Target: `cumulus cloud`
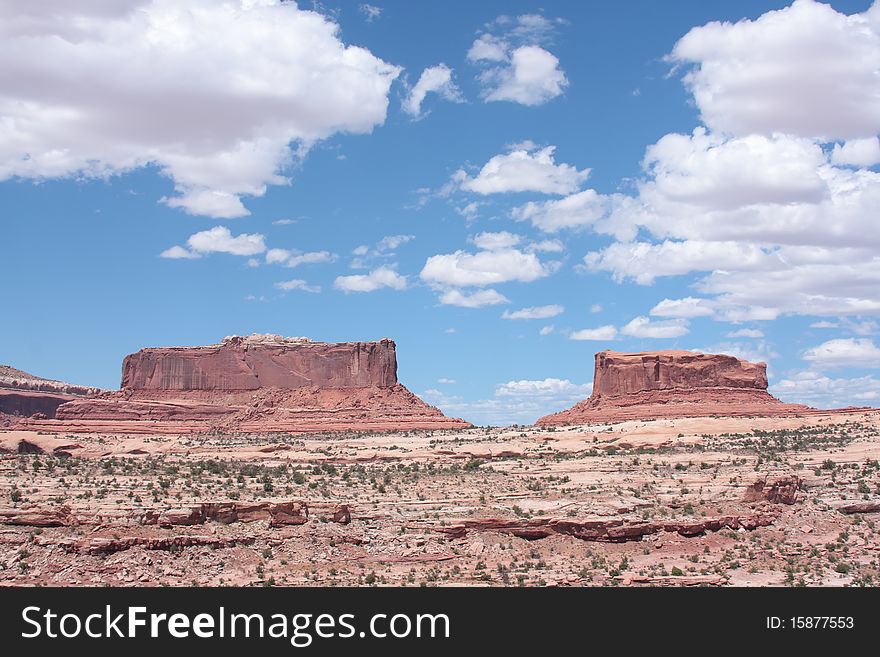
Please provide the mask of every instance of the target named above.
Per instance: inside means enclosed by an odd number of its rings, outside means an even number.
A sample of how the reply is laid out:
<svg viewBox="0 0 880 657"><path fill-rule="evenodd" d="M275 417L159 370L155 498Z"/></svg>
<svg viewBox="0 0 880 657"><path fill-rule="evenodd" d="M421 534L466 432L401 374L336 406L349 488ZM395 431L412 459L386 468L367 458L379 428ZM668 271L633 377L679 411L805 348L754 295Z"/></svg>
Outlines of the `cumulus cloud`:
<svg viewBox="0 0 880 657"><path fill-rule="evenodd" d="M563 313L565 309L562 305L553 304L549 305L523 308L515 311L506 311L500 316L504 319L515 320L545 319L555 317Z"/></svg>
<svg viewBox="0 0 880 657"><path fill-rule="evenodd" d="M354 292L372 292L384 288L388 288L399 291L407 288L407 277L399 274L389 266L383 266L373 270L369 274L361 275L337 276L334 282L335 288L347 293Z"/></svg>
<svg viewBox="0 0 880 657"><path fill-rule="evenodd" d="M465 293L457 289L451 289L442 293L439 298L440 303L444 305L449 305L467 308L479 308L487 306L509 303L509 300L503 295L492 289L479 290L472 293Z"/></svg>
<svg viewBox="0 0 880 657"><path fill-rule="evenodd" d="M426 400L442 409L447 414L463 417L477 424L503 426L514 424L531 424L539 417L573 405L589 396L592 390L592 383L580 384L574 383L567 379L547 378L540 380L513 380L496 385L494 395L490 398L469 402L456 395L449 395L434 389L424 391L422 395Z"/></svg>
<svg viewBox="0 0 880 657"><path fill-rule="evenodd" d="M299 279L293 279L276 283L275 287L284 291L299 290L311 293L319 293L321 290L320 286L313 286L308 284L305 280Z"/></svg>
<svg viewBox="0 0 880 657"><path fill-rule="evenodd" d="M588 269L612 272L614 280L620 281L629 278L642 285L651 285L657 277L687 274L693 271L701 271L732 268L750 270L767 264L771 257L758 245L730 241L722 242L708 242L696 240L674 241L667 240L661 243L636 242L624 243L615 243L599 251L590 252L583 258Z"/></svg>
<svg viewBox="0 0 880 657"><path fill-rule="evenodd" d="M595 328L585 329L574 331L569 334L569 339L579 341L599 341L616 340L618 336L618 331L616 327L612 325L606 325Z"/></svg>
<svg viewBox="0 0 880 657"><path fill-rule="evenodd" d="M869 170L834 167L820 144L807 139L783 135L724 138L697 128L692 135L668 135L648 149L645 161L647 177L638 183L637 196L614 195L608 199L609 215L595 223L595 230L613 234L623 241L586 255L585 268L610 272L617 281L629 279L648 285L657 277L699 272L710 272L692 286L709 297L701 306L714 309L714 318L740 321L775 318L781 314L846 315L880 313L880 236L874 228L875 208L880 201L880 174ZM637 234L655 238L658 242L632 240Z"/></svg>
<svg viewBox="0 0 880 657"><path fill-rule="evenodd" d="M50 12L27 3L3 3L0 7L0 67L5 81L0 92L0 178L48 179L75 176L101 178L152 165L172 180L177 194L163 201L189 213L228 218L249 214L241 197L264 195L267 186L287 183L284 171L317 141L339 132L368 133L385 121L390 86L400 71L363 48L345 45L339 38L339 26L325 16L279 0L214 2L210 0L131 0L127 2L54 3Z"/></svg>
<svg viewBox="0 0 880 657"><path fill-rule="evenodd" d="M653 316L679 318L689 318L710 316L715 313L715 305L711 300L703 298L686 297L679 299L671 299L665 298L653 307L649 313Z"/></svg>
<svg viewBox="0 0 880 657"><path fill-rule="evenodd" d="M211 229L195 233L188 238L187 243L188 249L180 246L171 247L162 253L160 257L171 258L193 258L212 253L225 253L240 256L253 256L266 251L265 240L263 234L241 234L235 237L227 227L218 226Z"/></svg>
<svg viewBox="0 0 880 657"><path fill-rule="evenodd" d="M880 403L880 379L870 376L847 378L833 378L811 370L793 373L770 387L770 393L786 402L803 404L820 408L839 408L849 406L870 406L877 407Z"/></svg>
<svg viewBox="0 0 880 657"><path fill-rule="evenodd" d="M557 57L539 46L522 46L510 52L508 64L489 68L479 74L478 79L483 86L482 97L487 101L509 101L528 106L541 105L562 94L569 83Z"/></svg>
<svg viewBox="0 0 880 657"><path fill-rule="evenodd" d="M627 336L639 338L668 339L680 337L687 334L689 331L687 319L679 319L655 321L643 316L640 316L635 318L621 328L620 333Z"/></svg>
<svg viewBox="0 0 880 657"><path fill-rule="evenodd" d="M170 259L196 259L200 257L200 254L191 251L179 245L175 245L167 249L160 254L160 257Z"/></svg>
<svg viewBox="0 0 880 657"><path fill-rule="evenodd" d="M873 368L880 367L880 350L871 339L864 338L860 339L846 338L828 340L817 346L806 350L803 356L804 360L811 361L817 369L842 367Z"/></svg>
<svg viewBox="0 0 880 657"><path fill-rule="evenodd" d="M493 156L481 169L475 177L470 177L460 169L452 179L461 189L484 195L514 192L537 192L545 194L569 194L577 190L589 175L590 169L579 170L574 166L563 163L557 165L554 159L555 146L549 146L539 149L530 143L518 145L507 153Z"/></svg>
<svg viewBox="0 0 880 657"><path fill-rule="evenodd" d="M476 76L482 87L481 95L486 102L499 101L508 101L530 106L541 105L562 94L569 83L557 57L543 47L550 44L557 22L538 14L525 14L515 17L501 16L487 26L487 31L479 35L467 53L468 61L484 69Z"/></svg>
<svg viewBox="0 0 880 657"><path fill-rule="evenodd" d="M505 249L517 246L522 240L521 236L505 231L498 232L483 232L476 235L471 240L477 248L487 250L494 250Z"/></svg>
<svg viewBox="0 0 880 657"><path fill-rule="evenodd" d="M420 117L422 113L422 105L428 93L434 93L448 101L457 102L463 102L463 98L459 89L455 84L452 77L453 71L447 65L441 64L426 68L421 74L417 82L409 91L402 103L403 110L414 117Z"/></svg>
<svg viewBox="0 0 880 657"><path fill-rule="evenodd" d="M314 264L331 262L335 261L336 256L328 251L308 252L303 253L298 251L278 248L272 248L267 251L266 256L266 264L280 264L291 268L306 264Z"/></svg>
<svg viewBox="0 0 880 657"><path fill-rule="evenodd" d="M842 144L835 144L831 158L832 163L836 165L849 165L859 167L872 167L880 162L880 139L875 136L870 138L849 140Z"/></svg>
<svg viewBox="0 0 880 657"><path fill-rule="evenodd" d="M529 221L536 227L544 232L555 233L563 229L575 229L590 226L603 216L606 210L606 200L593 189L588 189L557 200L552 200L541 202L531 201L512 210L512 217L520 221Z"/></svg>
<svg viewBox="0 0 880 657"><path fill-rule="evenodd" d="M763 340L755 342L744 342L740 341L726 342L721 342L716 344L698 348L692 350L697 353L702 353L723 354L746 360L752 362L763 362L768 363L780 355L773 350L770 344Z"/></svg>
<svg viewBox="0 0 880 657"><path fill-rule="evenodd" d="M509 44L502 38L488 34L483 34L474 41L466 56L468 60L473 63L480 62L502 62L508 59Z"/></svg>
<svg viewBox="0 0 880 657"><path fill-rule="evenodd" d="M505 248L493 250L482 250L475 253L468 253L460 250L453 253L429 256L420 274L422 280L433 285L464 287L475 286L480 287L513 281L531 282L551 274L551 268L541 262L534 253L528 253L512 248Z"/></svg>
<svg viewBox="0 0 880 657"><path fill-rule="evenodd" d="M880 130L880 76L880 6L875 4L862 14L844 15L828 5L808 0L796 0L790 7L765 13L756 20L742 20L735 24L716 22L692 29L674 46L670 60L688 67L684 80L691 91L704 123L715 131L737 135L785 133L820 139L862 138L876 135Z"/></svg>

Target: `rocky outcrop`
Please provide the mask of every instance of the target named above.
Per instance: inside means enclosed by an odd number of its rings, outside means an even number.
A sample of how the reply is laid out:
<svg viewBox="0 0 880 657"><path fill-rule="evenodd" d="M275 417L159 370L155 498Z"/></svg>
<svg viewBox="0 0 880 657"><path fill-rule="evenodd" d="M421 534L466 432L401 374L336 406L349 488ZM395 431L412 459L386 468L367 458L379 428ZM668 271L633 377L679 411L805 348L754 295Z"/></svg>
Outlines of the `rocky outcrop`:
<svg viewBox="0 0 880 657"><path fill-rule="evenodd" d="M567 410L540 418L536 424L543 426L567 425L614 421L707 416L775 416L796 415L812 410L805 406L783 403L767 392L766 365L719 354L704 354L687 351L666 351L631 353L604 351L596 354L593 391L590 397Z"/></svg>
<svg viewBox="0 0 880 657"><path fill-rule="evenodd" d="M799 477L792 475L778 478L768 482L766 478L759 479L753 484L747 488L742 501L749 502L765 501L776 504L786 504L790 505L801 500L801 491L803 487L803 482Z"/></svg>
<svg viewBox="0 0 880 657"><path fill-rule="evenodd" d="M62 404L83 397L95 395L102 391L98 388L75 385L53 380L44 379L5 365L0 365L0 414L25 417L40 415L50 418L55 417L56 409Z"/></svg>
<svg viewBox="0 0 880 657"><path fill-rule="evenodd" d="M723 529L742 529L750 531L773 523L777 519L775 514L754 514L738 516L734 515L688 521L644 522L632 522L619 519L590 519L586 520L543 518L521 519L506 519L490 518L468 519L459 523L438 527L434 530L452 537L461 538L471 531L493 531L530 540L545 538L555 534L570 536L586 541L611 542L615 543L641 540L644 536L664 532L674 532L685 537L692 537Z"/></svg>
<svg viewBox="0 0 880 657"><path fill-rule="evenodd" d="M462 420L448 418L407 390L397 379L396 344L390 339L372 342L322 343L302 338L287 338L271 335L254 335L247 337L230 336L218 344L205 347L179 347L144 349L124 359L121 390L61 405L56 412L57 422L30 420L26 427L47 431L173 434L216 431L267 432L373 431L457 428L471 426Z"/></svg>

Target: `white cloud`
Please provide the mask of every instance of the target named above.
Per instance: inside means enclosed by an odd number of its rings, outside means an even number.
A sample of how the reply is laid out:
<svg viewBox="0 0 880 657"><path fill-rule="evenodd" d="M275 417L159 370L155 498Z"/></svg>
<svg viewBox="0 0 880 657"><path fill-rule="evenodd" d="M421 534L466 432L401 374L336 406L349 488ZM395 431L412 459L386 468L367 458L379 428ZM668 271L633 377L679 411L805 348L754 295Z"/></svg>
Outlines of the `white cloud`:
<svg viewBox="0 0 880 657"><path fill-rule="evenodd" d="M589 269L597 271L610 271L617 282L630 278L640 285L651 285L657 277L687 274L691 272L721 269L753 270L770 264L771 257L758 245L730 241L724 242L708 242L696 240L674 241L667 240L661 243L633 242L627 243L617 242L599 251L589 252L583 259Z"/></svg>
<svg viewBox="0 0 880 657"><path fill-rule="evenodd" d="M411 235L399 234L401 235L395 235L383 237L376 245L376 251L380 253L394 252L401 246L415 239L415 236Z"/></svg>
<svg viewBox="0 0 880 657"><path fill-rule="evenodd" d="M440 384L447 385L452 385L456 384L456 380L455 379L445 378L441 378L436 381Z"/></svg>
<svg viewBox="0 0 880 657"><path fill-rule="evenodd" d="M469 294L456 289L451 289L442 293L439 298L440 303L444 305L449 305L467 308L479 308L487 306L509 303L507 298L493 289L489 289L479 290Z"/></svg>
<svg viewBox="0 0 880 657"><path fill-rule="evenodd" d="M768 363L779 356L766 341L761 340L755 343L741 342L724 342L691 350L698 353L724 354L755 363L760 362Z"/></svg>
<svg viewBox="0 0 880 657"><path fill-rule="evenodd" d="M319 13L299 9L295 3L269 0L216 3L212 0L136 0L128 2L53 3L50 10L30 3L3 3L0 7L0 65L5 81L0 97L0 179L17 178L104 177L151 165L173 180L176 195L164 201L187 212L225 218L247 215L242 196L263 196L268 185L286 184L283 172L316 141L340 132L368 133L385 121L390 86L400 71L361 47L347 46L339 39L339 25Z"/></svg>
<svg viewBox="0 0 880 657"><path fill-rule="evenodd" d="M658 276L677 275L695 271L711 271L692 286L709 297L702 305L714 309L713 317L738 321L775 318L781 314L846 315L880 313L880 233L874 229L875 209L880 202L880 174L865 169L855 170L831 166L818 143L779 134L768 138L757 135L726 140L698 129L691 135L668 135L647 150L646 165L649 177L639 183L637 197L614 196L610 200L610 214L595 224L596 229L628 240L587 255L586 267L610 271L617 281L631 278L647 285ZM661 243L627 241L640 231L661 239Z"/></svg>
<svg viewBox="0 0 880 657"><path fill-rule="evenodd" d="M505 249L517 246L522 240L521 236L505 231L499 232L483 232L476 235L472 238L472 242L477 248L485 250L498 250Z"/></svg>
<svg viewBox="0 0 880 657"><path fill-rule="evenodd" d="M671 61L693 66L685 76L685 83L692 92L703 121L715 131L743 135L757 133L768 135L781 132L813 138L860 138L876 135L880 130L880 7L876 3L864 13L847 16L827 5L808 0L796 0L790 7L765 13L756 20L742 20L735 24L715 22L691 29L675 46L670 57Z"/></svg>
<svg viewBox="0 0 880 657"><path fill-rule="evenodd" d="M481 94L485 101L510 101L529 106L541 105L562 94L569 83L557 57L541 46L548 45L552 39L556 24L565 21L548 19L539 14L525 14L515 17L501 16L487 26L488 31L478 36L467 53L468 61L484 68L476 77L482 86Z"/></svg>
<svg viewBox="0 0 880 657"><path fill-rule="evenodd" d="M606 203L605 198L596 193L592 188L573 194L561 199L538 202L531 201L514 209L511 214L514 218L520 221L529 221L536 227L544 232L555 233L563 229L575 229L590 226L604 215L606 211Z"/></svg>
<svg viewBox="0 0 880 657"><path fill-rule="evenodd" d="M546 325L539 330L539 335L544 336L549 335L555 332L555 325Z"/></svg>
<svg viewBox="0 0 880 657"><path fill-rule="evenodd" d="M875 136L870 138L849 140L842 145L835 144L831 157L832 163L836 165L850 165L860 167L872 167L880 162L880 139Z"/></svg>
<svg viewBox="0 0 880 657"><path fill-rule="evenodd" d="M313 286L308 284L305 280L299 279L293 279L276 283L275 287L281 290L286 291L299 290L312 293L319 293L321 290L320 286Z"/></svg>
<svg viewBox="0 0 880 657"><path fill-rule="evenodd" d="M370 292L385 288L390 288L398 291L407 288L407 277L399 274L388 266L382 266L365 275L338 276L334 282L334 287L347 293L354 292Z"/></svg>
<svg viewBox="0 0 880 657"><path fill-rule="evenodd" d="M506 311L500 316L504 319L513 320L547 319L558 316L565 311L562 305L549 305L523 308L515 311Z"/></svg>
<svg viewBox="0 0 880 657"><path fill-rule="evenodd" d="M618 336L618 332L616 327L612 325L606 325L595 328L578 330L569 333L569 339L579 341L599 341L616 340Z"/></svg>
<svg viewBox="0 0 880 657"><path fill-rule="evenodd" d="M725 337L734 338L764 338L764 332L758 329L743 328L727 333Z"/></svg>
<svg viewBox="0 0 880 657"><path fill-rule="evenodd" d="M367 3L363 3L358 6L359 11L364 15L367 22L370 23L377 19L381 16L383 9L377 6Z"/></svg>
<svg viewBox="0 0 880 657"><path fill-rule="evenodd" d="M557 253L564 251L564 244L559 239L547 239L527 245L527 250L538 252Z"/></svg>
<svg viewBox="0 0 880 657"><path fill-rule="evenodd" d="M814 367L821 369L826 368L848 367L865 368L880 368L880 349L869 339L849 339L833 339L806 350L803 356L804 360L814 363Z"/></svg>
<svg viewBox="0 0 880 657"><path fill-rule="evenodd" d="M603 311L604 309L602 305L600 304L592 304L590 307L590 312L593 313L599 313Z"/></svg>
<svg viewBox="0 0 880 657"><path fill-rule="evenodd" d="M838 323L825 320L816 322L809 324L810 328L825 329L829 329L836 328L840 325Z"/></svg>
<svg viewBox="0 0 880 657"><path fill-rule="evenodd" d="M463 98L459 89L455 84L452 78L453 70L442 63L438 65L426 68L421 74L417 82L409 91L402 103L403 110L414 117L420 117L422 113L422 105L428 93L435 93L446 100L454 102L463 102Z"/></svg>
<svg viewBox="0 0 880 657"><path fill-rule="evenodd" d="M192 252L178 245L175 245L167 249L160 254L160 257L171 259L195 259L201 257L200 254Z"/></svg>
<svg viewBox="0 0 880 657"><path fill-rule="evenodd" d="M665 298L653 307L649 313L653 316L679 318L689 318L710 316L714 314L715 310L715 304L710 300L702 298L688 297L678 299L671 299Z"/></svg>
<svg viewBox="0 0 880 657"><path fill-rule="evenodd" d="M266 264L281 264L287 267L293 268L305 264L316 264L336 261L336 256L328 251L308 252L304 253L297 251L278 248L268 249L266 256Z"/></svg>
<svg viewBox="0 0 880 657"><path fill-rule="evenodd" d="M278 225L283 226L296 224L298 222L294 219L284 218L285 219L280 219L273 221L273 225Z"/></svg>
<svg viewBox="0 0 880 657"><path fill-rule="evenodd" d="M484 195L513 192L537 192L545 194L569 194L577 190L589 175L590 169L579 170L574 166L563 163L557 165L554 159L555 146L549 146L539 149L530 144L531 148L514 148L510 152L493 156L481 169L477 176L473 178L468 177L464 171L460 170L454 175L452 181L465 190Z"/></svg>
<svg viewBox="0 0 880 657"><path fill-rule="evenodd" d="M620 329L620 334L638 338L670 339L680 337L687 334L689 331L687 319L678 319L658 321L651 320L647 317L641 316L635 318Z"/></svg>
<svg viewBox="0 0 880 657"><path fill-rule="evenodd" d="M461 416L475 423L502 426L515 423L524 424L532 424L538 417L566 408L588 397L592 390L592 383L576 384L567 379L548 378L541 380L514 380L499 384L495 388L494 394L491 398L469 402L465 401L459 396L445 394L437 390L427 390L422 393L426 400L442 409L445 413L456 416Z"/></svg>
<svg viewBox="0 0 880 657"><path fill-rule="evenodd" d="M162 253L161 257L172 258L192 258L211 253L226 253L241 256L252 256L266 251L265 240L263 234L241 234L237 236L233 236L227 227L218 226L211 229L195 233L188 238L187 242L188 250L178 246L171 247Z"/></svg>
<svg viewBox="0 0 880 657"><path fill-rule="evenodd" d="M770 392L784 401L792 403L800 403L819 408L839 408L849 406L880 406L880 379L870 376L850 378L833 378L808 370L795 373L770 386Z"/></svg>
<svg viewBox="0 0 880 657"><path fill-rule="evenodd" d="M528 106L541 105L562 94L569 83L557 57L539 46L522 46L512 51L509 56L509 64L489 68L481 72L478 77L483 87L482 96L487 102L496 101L509 101Z"/></svg>
<svg viewBox="0 0 880 657"><path fill-rule="evenodd" d="M530 282L551 274L551 267L542 263L534 253L527 253L511 248L492 250L483 250L476 253L468 253L460 250L450 254L438 254L428 258L420 274L422 280L432 285L465 287L472 286L487 286L511 281Z"/></svg>
<svg viewBox="0 0 880 657"><path fill-rule="evenodd" d="M474 41L467 54L467 58L471 63L484 61L495 62L502 62L508 59L509 44L504 39L488 34L483 34Z"/></svg>

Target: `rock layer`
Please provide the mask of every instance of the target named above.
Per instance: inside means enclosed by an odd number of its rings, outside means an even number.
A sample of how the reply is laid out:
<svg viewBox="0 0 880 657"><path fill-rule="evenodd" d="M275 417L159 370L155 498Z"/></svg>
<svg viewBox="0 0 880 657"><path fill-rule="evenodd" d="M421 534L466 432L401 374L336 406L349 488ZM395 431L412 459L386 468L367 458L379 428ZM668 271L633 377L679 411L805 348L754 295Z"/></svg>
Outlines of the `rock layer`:
<svg viewBox="0 0 880 657"><path fill-rule="evenodd" d="M811 411L809 407L781 402L767 392L766 364L752 362L721 354L704 354L687 351L667 351L624 353L607 350L596 354L593 392L590 397L567 410L540 418L536 424L543 426L582 424L594 422L711 416L773 416L796 415Z"/></svg>
<svg viewBox="0 0 880 657"><path fill-rule="evenodd" d="M216 431L281 431L298 432L458 428L471 426L462 420L448 418L410 392L397 381L396 345L390 338L375 342L321 343L302 338L257 335L246 337L232 336L212 346L145 349L124 358L121 390L60 405L56 422L30 420L28 426L45 430L158 434Z"/></svg>
<svg viewBox="0 0 880 657"><path fill-rule="evenodd" d="M29 417L38 414L50 418L54 417L57 408L62 404L84 396L91 396L102 392L99 388L69 384L64 382L42 378L6 365L0 365L0 414Z"/></svg>

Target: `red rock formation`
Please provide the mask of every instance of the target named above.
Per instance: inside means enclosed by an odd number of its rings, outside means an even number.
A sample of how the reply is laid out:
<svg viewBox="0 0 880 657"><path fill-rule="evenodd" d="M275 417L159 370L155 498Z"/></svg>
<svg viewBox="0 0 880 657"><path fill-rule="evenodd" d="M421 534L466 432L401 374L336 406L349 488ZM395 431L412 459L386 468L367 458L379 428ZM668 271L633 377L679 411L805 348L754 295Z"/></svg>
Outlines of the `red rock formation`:
<svg viewBox="0 0 880 657"><path fill-rule="evenodd" d="M235 336L224 339L220 344L202 347L185 347L145 349L126 357L123 364L122 388L136 390L194 390L227 391L255 390L268 387L288 389L305 387L332 388L391 387L397 383L395 343L388 339L370 343L316 343L304 338L283 338L279 336L252 336L248 338Z"/></svg>
<svg viewBox="0 0 880 657"><path fill-rule="evenodd" d="M74 432L181 433L212 431L274 431L307 432L328 431L462 428L470 425L462 420L447 418L439 410L426 404L397 381L396 344L388 339L370 343L320 343L301 338L256 335L245 338L234 336L212 346L145 349L124 359L121 390L62 405L55 415L60 422L30 420L26 425L37 429Z"/></svg>
<svg viewBox="0 0 880 657"><path fill-rule="evenodd" d="M581 424L622 420L712 416L769 416L796 415L812 410L805 406L782 403L767 392L766 365L719 354L703 354L687 351L665 351L634 353L604 351L596 354L593 392L590 397L565 411L540 418L536 424L543 426Z"/></svg>
<svg viewBox="0 0 880 657"><path fill-rule="evenodd" d="M616 542L639 541L643 536L664 532L675 532L684 537L693 537L727 528L751 530L772 524L778 518L774 513L722 516L713 518L703 518L693 521L633 522L621 519L590 519L586 520L547 518L516 519L483 518L467 519L457 523L435 528L437 532L460 539L470 531L494 531L530 540L545 538L555 534L571 536L585 541Z"/></svg>
<svg viewBox="0 0 880 657"><path fill-rule="evenodd" d="M28 417L39 413L49 418L55 417L56 409L62 404L80 397L95 395L102 391L98 388L75 385L53 380L44 379L5 365L0 365L0 414Z"/></svg>

